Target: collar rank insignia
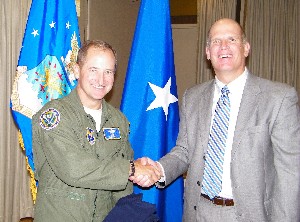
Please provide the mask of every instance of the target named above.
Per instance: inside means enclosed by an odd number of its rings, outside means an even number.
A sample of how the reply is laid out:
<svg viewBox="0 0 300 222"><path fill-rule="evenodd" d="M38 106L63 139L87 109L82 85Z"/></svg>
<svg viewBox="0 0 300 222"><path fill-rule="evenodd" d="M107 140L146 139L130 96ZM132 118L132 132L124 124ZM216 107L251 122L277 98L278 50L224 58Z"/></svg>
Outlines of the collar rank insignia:
<svg viewBox="0 0 300 222"><path fill-rule="evenodd" d="M43 129L48 130L50 130L54 128L59 124L60 120L60 115L59 111L53 108L49 108L49 109L43 112L40 117L40 125Z"/></svg>
<svg viewBox="0 0 300 222"><path fill-rule="evenodd" d="M120 140L121 138L120 132L119 128L103 128L104 139L105 138L107 140Z"/></svg>
<svg viewBox="0 0 300 222"><path fill-rule="evenodd" d="M93 134L94 130L88 127L85 129L87 130L86 133L86 137L88 141L90 144L90 145L94 145L95 143L95 138Z"/></svg>

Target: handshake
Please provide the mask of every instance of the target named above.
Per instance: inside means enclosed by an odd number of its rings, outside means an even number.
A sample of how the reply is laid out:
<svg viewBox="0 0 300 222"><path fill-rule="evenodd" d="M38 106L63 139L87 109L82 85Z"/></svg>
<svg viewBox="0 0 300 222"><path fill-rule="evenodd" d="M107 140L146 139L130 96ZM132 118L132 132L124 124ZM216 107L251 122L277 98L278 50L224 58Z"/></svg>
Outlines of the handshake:
<svg viewBox="0 0 300 222"><path fill-rule="evenodd" d="M149 187L151 186L159 180L160 180L163 175L162 169L159 163L158 163L147 157L143 157L134 161L134 165L135 169L134 175L129 177L129 180L138 185L144 187Z"/></svg>

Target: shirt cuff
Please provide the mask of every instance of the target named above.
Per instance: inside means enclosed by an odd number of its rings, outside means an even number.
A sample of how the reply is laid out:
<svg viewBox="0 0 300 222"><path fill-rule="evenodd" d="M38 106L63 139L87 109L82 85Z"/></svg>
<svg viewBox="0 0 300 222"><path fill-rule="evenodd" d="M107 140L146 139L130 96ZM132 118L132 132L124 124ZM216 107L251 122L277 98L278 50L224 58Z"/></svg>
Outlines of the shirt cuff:
<svg viewBox="0 0 300 222"><path fill-rule="evenodd" d="M157 165L158 163L162 171L162 175L160 179L155 183L156 187L161 188L159 187L163 187L165 186L166 178L165 172L163 167L160 163L156 161Z"/></svg>

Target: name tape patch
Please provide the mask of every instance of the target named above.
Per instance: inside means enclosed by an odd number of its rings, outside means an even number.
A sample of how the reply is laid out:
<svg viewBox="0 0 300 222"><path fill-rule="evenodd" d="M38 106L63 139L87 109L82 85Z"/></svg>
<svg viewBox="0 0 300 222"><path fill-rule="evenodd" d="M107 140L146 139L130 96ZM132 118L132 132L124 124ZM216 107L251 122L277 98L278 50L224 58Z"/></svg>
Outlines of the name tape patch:
<svg viewBox="0 0 300 222"><path fill-rule="evenodd" d="M105 138L107 140L120 140L121 138L120 132L119 128L103 128L104 139Z"/></svg>

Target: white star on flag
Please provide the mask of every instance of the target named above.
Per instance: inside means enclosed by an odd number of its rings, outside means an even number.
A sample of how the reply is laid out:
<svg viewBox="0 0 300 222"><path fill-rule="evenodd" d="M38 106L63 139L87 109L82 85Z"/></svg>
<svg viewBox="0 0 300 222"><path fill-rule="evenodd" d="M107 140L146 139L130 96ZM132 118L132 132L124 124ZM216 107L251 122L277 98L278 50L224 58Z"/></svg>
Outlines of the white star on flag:
<svg viewBox="0 0 300 222"><path fill-rule="evenodd" d="M167 120L168 113L168 109L170 104L178 101L178 100L175 96L170 93L171 81L171 76L164 87L165 88L162 88L153 84L149 82L148 82L152 90L156 97L155 99L146 110L147 111L157 108L162 107L163 109Z"/></svg>
<svg viewBox="0 0 300 222"><path fill-rule="evenodd" d="M70 26L69 20L66 24L66 28L69 29L71 25Z"/></svg>
<svg viewBox="0 0 300 222"><path fill-rule="evenodd" d="M35 35L34 36L35 38L38 34L39 36L38 31L39 30L32 29L34 30L31 34Z"/></svg>
<svg viewBox="0 0 300 222"><path fill-rule="evenodd" d="M52 28L54 28L56 23L52 21L53 22L48 25Z"/></svg>

